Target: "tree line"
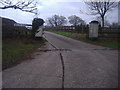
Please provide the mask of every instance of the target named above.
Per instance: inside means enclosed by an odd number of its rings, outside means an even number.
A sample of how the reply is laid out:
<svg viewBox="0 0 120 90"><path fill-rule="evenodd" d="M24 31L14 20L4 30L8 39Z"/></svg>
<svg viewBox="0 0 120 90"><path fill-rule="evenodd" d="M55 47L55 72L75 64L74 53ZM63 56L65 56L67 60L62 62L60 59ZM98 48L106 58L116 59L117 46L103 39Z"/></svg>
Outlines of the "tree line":
<svg viewBox="0 0 120 90"><path fill-rule="evenodd" d="M45 24L46 22L46 26L51 27L62 26L66 26L64 25L70 26L67 24L71 24L71 26L87 25L87 24L83 19L76 15L72 15L67 18L64 16L54 15L46 19ZM104 18L104 26L116 26L120 25L116 22L114 22L110 23L108 19L105 17ZM102 26L102 22L103 22L100 16L96 16L95 20L98 21L101 26Z"/></svg>
<svg viewBox="0 0 120 90"><path fill-rule="evenodd" d="M74 26L81 25L86 25L86 23L83 19L78 16L74 15L69 16L67 21L67 18L66 17L57 15L53 15L52 17L47 18L46 22L47 26L54 27L59 26L63 26L67 24L68 24L68 22L72 25Z"/></svg>

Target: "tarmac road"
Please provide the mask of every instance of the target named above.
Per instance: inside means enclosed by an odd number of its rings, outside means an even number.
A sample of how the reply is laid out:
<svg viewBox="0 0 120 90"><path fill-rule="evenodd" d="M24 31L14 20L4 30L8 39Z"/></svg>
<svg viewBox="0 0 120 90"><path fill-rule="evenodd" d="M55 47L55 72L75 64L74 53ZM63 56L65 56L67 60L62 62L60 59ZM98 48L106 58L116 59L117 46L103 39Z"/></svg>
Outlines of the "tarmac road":
<svg viewBox="0 0 120 90"><path fill-rule="evenodd" d="M33 56L35 57L31 60L27 60L16 66L5 70L3 72L3 88L117 88L118 86L118 52L119 51L108 48L94 45L71 39L60 35L54 34L49 32L45 32L44 37L48 40L49 44L48 43L42 48L38 49L38 50Z"/></svg>

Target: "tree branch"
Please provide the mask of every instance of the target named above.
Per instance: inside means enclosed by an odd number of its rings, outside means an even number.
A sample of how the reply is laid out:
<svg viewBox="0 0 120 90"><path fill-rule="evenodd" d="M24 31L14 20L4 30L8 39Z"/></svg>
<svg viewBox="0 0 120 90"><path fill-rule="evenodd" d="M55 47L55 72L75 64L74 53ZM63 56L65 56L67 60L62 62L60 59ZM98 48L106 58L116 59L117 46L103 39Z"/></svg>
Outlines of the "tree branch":
<svg viewBox="0 0 120 90"><path fill-rule="evenodd" d="M36 10L35 12L36 9L37 11L36 2L33 1L35 0L30 0L26 1L28 0L24 1L25 0L21 1L18 1L16 4L14 0L13 1L9 0L1 0L0 2L1 6L0 9L8 9L9 8L18 9L22 11L28 12L36 14Z"/></svg>

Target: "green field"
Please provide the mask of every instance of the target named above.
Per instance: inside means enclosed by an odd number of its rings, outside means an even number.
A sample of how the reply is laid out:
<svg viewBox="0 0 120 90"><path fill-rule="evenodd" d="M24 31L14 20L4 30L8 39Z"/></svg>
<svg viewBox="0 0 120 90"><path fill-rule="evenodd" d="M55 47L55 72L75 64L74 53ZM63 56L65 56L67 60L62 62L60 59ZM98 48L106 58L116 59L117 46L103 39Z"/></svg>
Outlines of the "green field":
<svg viewBox="0 0 120 90"><path fill-rule="evenodd" d="M119 49L120 47L120 42L114 41L101 41L103 40L93 41L87 40L84 42L88 42L89 43L98 45L108 47L115 49Z"/></svg>
<svg viewBox="0 0 120 90"><path fill-rule="evenodd" d="M30 58L31 57L31 53L36 50L36 49L42 45L43 45L44 41L38 41L25 39L23 40L18 39L20 40L15 39L17 40L7 40L3 42L2 47L2 63L3 69L8 67L12 65L20 62L27 58Z"/></svg>
<svg viewBox="0 0 120 90"><path fill-rule="evenodd" d="M115 40L110 40L112 41L108 40L110 41L106 40L102 40L102 39L95 41L93 41L86 39L86 34L76 33L67 32L55 31L48 31L51 32L62 35L68 37L78 40L83 41L89 43L98 45L112 48L116 49L120 48L120 42L119 42Z"/></svg>

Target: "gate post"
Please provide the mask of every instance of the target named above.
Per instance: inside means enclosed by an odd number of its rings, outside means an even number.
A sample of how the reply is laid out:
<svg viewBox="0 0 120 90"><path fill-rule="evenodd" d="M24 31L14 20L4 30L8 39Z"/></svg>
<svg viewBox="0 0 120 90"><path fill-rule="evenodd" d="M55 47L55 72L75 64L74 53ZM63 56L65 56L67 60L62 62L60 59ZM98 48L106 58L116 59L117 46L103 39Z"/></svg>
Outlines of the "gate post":
<svg viewBox="0 0 120 90"><path fill-rule="evenodd" d="M89 24L89 39L92 40L98 40L98 34L99 26L99 22L97 21L91 21Z"/></svg>
<svg viewBox="0 0 120 90"><path fill-rule="evenodd" d="M33 22L32 23L32 30L33 38L41 38L43 33L43 28L44 20L40 18L34 18Z"/></svg>

